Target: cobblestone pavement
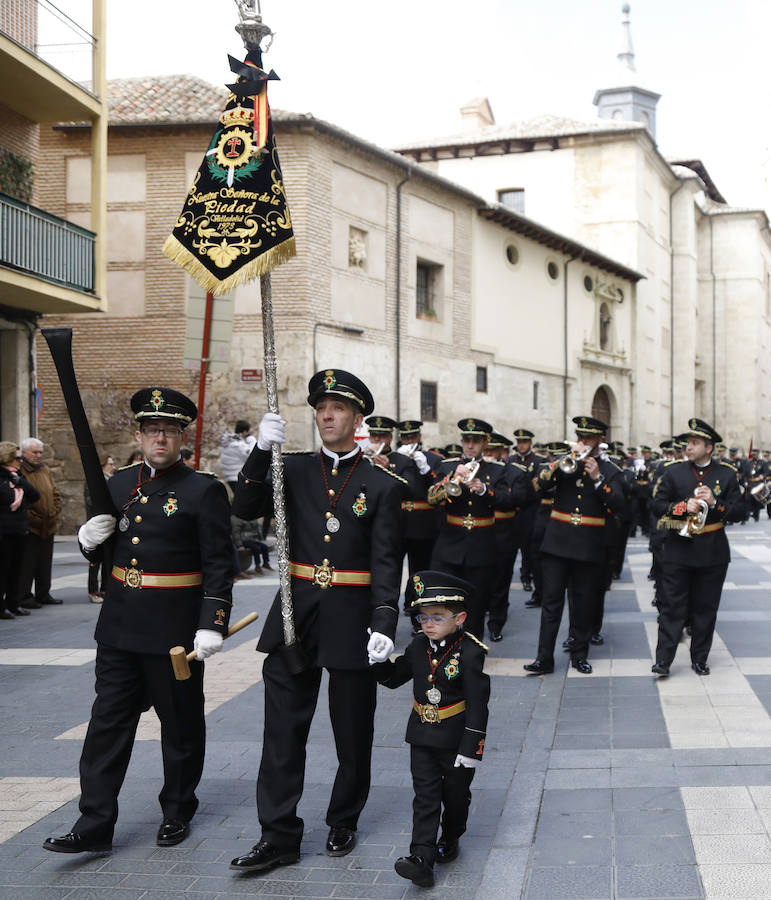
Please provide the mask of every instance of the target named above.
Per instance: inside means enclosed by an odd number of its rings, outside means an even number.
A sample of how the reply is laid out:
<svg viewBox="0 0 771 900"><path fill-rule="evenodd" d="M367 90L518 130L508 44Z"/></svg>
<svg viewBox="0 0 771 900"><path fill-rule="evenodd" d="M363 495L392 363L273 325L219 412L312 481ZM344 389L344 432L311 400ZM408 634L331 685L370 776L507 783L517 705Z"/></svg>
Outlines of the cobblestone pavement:
<svg viewBox="0 0 771 900"><path fill-rule="evenodd" d="M261 748L262 711L261 656L253 651L259 624L237 635L206 667L208 751L191 837L177 848L156 848L161 771L157 721L152 711L143 718L123 793L113 853L65 856L42 851L44 837L69 830L77 815L77 763L93 696L93 627L99 608L87 602L85 565L73 540L57 540L53 591L64 603L0 625L0 670L3 725L0 740L0 899L146 900L263 897L402 899L416 896L488 900L598 900L771 899L771 521L730 529L733 557L721 606L709 677L701 679L690 670L687 649L683 644L668 680L649 674L656 629L645 542L631 539L624 574L607 597L604 646L592 650L593 676L577 675L562 658L553 676L525 677L521 664L533 659L540 613L523 608L524 594L515 583L511 593L511 615L501 643L492 645L487 667L492 677L491 716L485 758L475 778L469 827L458 860L438 870L433 890L418 889L394 874L393 860L408 852L412 798L404 728L410 704L409 688L379 693L371 797L360 821L358 846L349 856L335 860L324 856L324 815L336 763L325 702L320 703L310 738L305 792L301 807L307 830L300 863L255 878L228 871L228 860L248 849L259 836L253 786ZM254 609L264 617L278 579L265 577L236 585L236 617ZM409 639L406 619L400 623L397 650Z"/></svg>

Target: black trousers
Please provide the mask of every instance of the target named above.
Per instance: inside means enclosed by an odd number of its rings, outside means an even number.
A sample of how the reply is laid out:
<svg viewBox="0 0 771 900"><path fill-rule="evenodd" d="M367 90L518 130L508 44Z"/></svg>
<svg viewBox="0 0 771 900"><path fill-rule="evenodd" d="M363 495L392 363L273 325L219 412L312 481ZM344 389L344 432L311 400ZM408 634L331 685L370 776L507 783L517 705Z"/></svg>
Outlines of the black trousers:
<svg viewBox="0 0 771 900"><path fill-rule="evenodd" d="M11 608L17 608L22 597L19 591L20 558L23 536L16 534L2 534L0 538L0 609Z"/></svg>
<svg viewBox="0 0 771 900"><path fill-rule="evenodd" d="M72 830L84 835L111 838L118 815L118 797L127 769L141 712L153 705L161 723L161 744L164 774L164 783L159 798L164 819L190 820L199 806L195 791L202 774L205 752L205 734L203 680L204 665L197 662L190 663L191 677L183 681L175 680L168 656L139 654L98 645L96 661L96 696L80 760L81 799L79 805L81 815Z"/></svg>
<svg viewBox="0 0 771 900"><path fill-rule="evenodd" d="M422 856L432 866L434 862L437 838L441 819L442 836L450 840L456 840L465 833L471 798L470 786L475 772L474 768L453 767L458 751L411 745L411 769L414 790L412 839L409 853Z"/></svg>
<svg viewBox="0 0 771 900"><path fill-rule="evenodd" d="M605 563L592 563L560 557L547 553L542 553L542 572L543 576L541 618L537 657L547 664L553 664L554 650L563 612L566 590L570 590L571 602L570 634L575 638L571 648L571 660L587 659L592 626L596 623L598 599L605 570Z"/></svg>
<svg viewBox="0 0 771 900"><path fill-rule="evenodd" d="M507 620L511 583L517 555L519 549L512 536L510 546L504 550L499 549L499 555L496 563L490 592L489 613L489 628L501 631Z"/></svg>
<svg viewBox="0 0 771 900"><path fill-rule="evenodd" d="M43 538L31 532L23 536L18 589L20 595L18 600L23 600L33 596L32 586L34 582L34 598L39 601L50 595L54 541L53 536Z"/></svg>
<svg viewBox="0 0 771 900"><path fill-rule="evenodd" d="M481 640L484 635L484 626L485 614L489 608L490 596L495 570L494 565L486 566L474 566L455 564L440 559L432 558L431 568L451 574L466 580L474 586L475 590L473 599L466 603L467 619L463 627Z"/></svg>
<svg viewBox="0 0 771 900"><path fill-rule="evenodd" d="M706 663L712 642L723 583L727 572L728 564L698 568L685 567L666 562L660 564L662 591L659 597L659 623L656 662L670 666L675 657L684 626L689 622L691 629L690 653L692 662Z"/></svg>
<svg viewBox="0 0 771 900"><path fill-rule="evenodd" d="M303 792L307 740L318 697L322 671L318 666L307 669L298 675L290 675L280 653L270 653L264 663L265 703L263 752L257 782L257 808L263 839L282 849L299 848L303 833L303 820L297 816L297 806ZM343 826L355 829L369 792L371 776L371 758L376 700L376 682L370 670L333 670L329 671L329 710L338 760L338 767L325 819L329 826Z"/></svg>
<svg viewBox="0 0 771 900"><path fill-rule="evenodd" d="M405 539L404 548L408 563L408 581L405 589L404 600L404 610L409 610L415 596L412 586L412 577L416 572L429 569L434 542L433 538L426 540Z"/></svg>

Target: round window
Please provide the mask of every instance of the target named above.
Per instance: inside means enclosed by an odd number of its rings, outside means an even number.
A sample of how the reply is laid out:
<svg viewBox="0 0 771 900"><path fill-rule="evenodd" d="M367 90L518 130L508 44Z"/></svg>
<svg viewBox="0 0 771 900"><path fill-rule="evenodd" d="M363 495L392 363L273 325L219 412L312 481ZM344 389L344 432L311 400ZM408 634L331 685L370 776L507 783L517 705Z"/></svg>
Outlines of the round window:
<svg viewBox="0 0 771 900"><path fill-rule="evenodd" d="M507 261L513 266L519 262L520 256L518 248L513 244L509 243L505 249L506 257Z"/></svg>
<svg viewBox="0 0 771 900"><path fill-rule="evenodd" d="M559 276L559 271L558 267L556 263L552 261L547 263L547 273L549 277L553 280L557 280Z"/></svg>
<svg viewBox="0 0 771 900"><path fill-rule="evenodd" d="M584 287L587 292L592 293L594 286L594 284L592 279L589 275L585 276L583 281Z"/></svg>

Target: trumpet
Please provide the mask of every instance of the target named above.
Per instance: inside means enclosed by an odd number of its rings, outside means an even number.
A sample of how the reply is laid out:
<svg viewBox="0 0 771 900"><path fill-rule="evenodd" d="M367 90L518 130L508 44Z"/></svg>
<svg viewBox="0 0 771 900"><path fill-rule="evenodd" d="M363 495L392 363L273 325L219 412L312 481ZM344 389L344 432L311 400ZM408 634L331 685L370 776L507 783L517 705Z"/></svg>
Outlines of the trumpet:
<svg viewBox="0 0 771 900"><path fill-rule="evenodd" d="M419 443L415 442L416 443L404 444L400 445L396 452L409 458L413 458L415 453L420 447Z"/></svg>
<svg viewBox="0 0 771 900"><path fill-rule="evenodd" d="M464 476L454 475L447 483L445 487L446 492L449 497L458 497L462 492L462 486L471 482L477 474L480 464L479 460L475 460L464 464L468 470Z"/></svg>
<svg viewBox="0 0 771 900"><path fill-rule="evenodd" d="M373 447L371 443L368 448L363 451L363 455L370 459L374 458L380 454L385 446L385 442L381 442L377 447Z"/></svg>
<svg viewBox="0 0 771 900"><path fill-rule="evenodd" d="M563 456L559 461L558 466L563 473L568 474L573 474L578 470L580 462L591 454L593 447L588 447L581 451L571 450L571 452Z"/></svg>
<svg viewBox="0 0 771 900"><path fill-rule="evenodd" d="M694 534L700 534L704 529L709 511L709 507L706 501L698 499L699 509L697 513L689 513L685 523L678 532L679 537L692 538Z"/></svg>

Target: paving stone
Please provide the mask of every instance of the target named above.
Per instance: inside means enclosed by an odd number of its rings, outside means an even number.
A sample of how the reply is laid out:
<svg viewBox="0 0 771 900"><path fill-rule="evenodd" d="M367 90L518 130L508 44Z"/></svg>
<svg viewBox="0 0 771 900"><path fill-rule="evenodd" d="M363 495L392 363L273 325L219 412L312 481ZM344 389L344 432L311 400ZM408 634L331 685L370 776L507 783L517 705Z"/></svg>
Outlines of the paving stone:
<svg viewBox="0 0 771 900"><path fill-rule="evenodd" d="M690 835L636 835L617 835L615 839L615 861L618 866L641 866L665 864L684 865L696 863L692 841Z"/></svg>
<svg viewBox="0 0 771 900"><path fill-rule="evenodd" d="M618 900L650 898L654 900L667 900L672 897L681 900L692 900L703 896L697 868L692 866L655 865L657 866L618 866L616 875Z"/></svg>
<svg viewBox="0 0 771 900"><path fill-rule="evenodd" d="M531 872L526 891L525 900L605 900L612 895L612 870L610 866L575 867L562 866L558 867L534 867Z"/></svg>

